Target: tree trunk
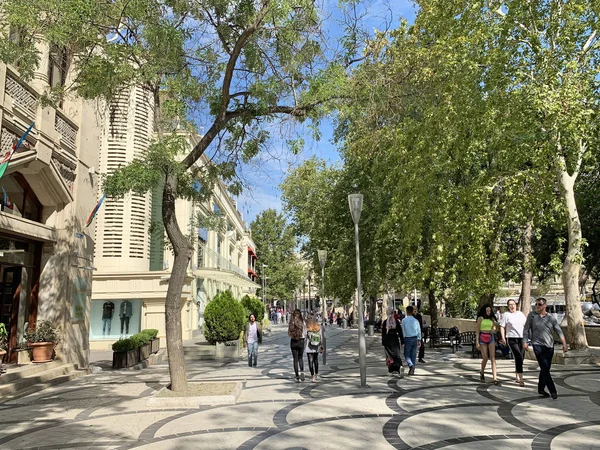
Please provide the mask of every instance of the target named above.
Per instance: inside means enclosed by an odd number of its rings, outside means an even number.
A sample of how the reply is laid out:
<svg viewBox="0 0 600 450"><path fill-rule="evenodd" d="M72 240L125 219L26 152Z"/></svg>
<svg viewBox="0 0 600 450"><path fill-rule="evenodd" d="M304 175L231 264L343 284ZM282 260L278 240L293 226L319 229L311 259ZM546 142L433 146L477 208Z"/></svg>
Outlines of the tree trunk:
<svg viewBox="0 0 600 450"><path fill-rule="evenodd" d="M184 357L181 314L182 306L181 296L187 272L187 268L192 255L192 247L189 241L181 231L176 219L175 206L177 187L177 177L169 172L166 177L163 193L162 212L163 223L174 253L174 261L169 281L165 304L166 334L167 341L168 361L171 383L171 391L184 391L187 387L187 378Z"/></svg>
<svg viewBox="0 0 600 450"><path fill-rule="evenodd" d="M373 325L375 324L375 320L377 303L377 297L376 295L374 296L370 296L369 313L369 319L368 324Z"/></svg>
<svg viewBox="0 0 600 450"><path fill-rule="evenodd" d="M435 297L435 291L431 288L428 293L428 297L430 313L431 321L431 327L437 327L438 325L438 319L439 315L436 298Z"/></svg>
<svg viewBox="0 0 600 450"><path fill-rule="evenodd" d="M522 281L521 292L519 300L519 310L526 316L530 315L531 307L531 302L530 298L532 277L531 265L532 247L532 231L533 225L531 221L527 224L522 240L523 246L523 262Z"/></svg>
<svg viewBox="0 0 600 450"><path fill-rule="evenodd" d="M568 214L568 250L563 264L562 277L563 286L565 294L565 303L567 323L567 339L570 345L571 349L582 349L588 347L583 321L579 291L579 276L582 259L582 234L580 221L575 200L574 185L576 175L570 176L565 169L561 174L561 180L562 192Z"/></svg>

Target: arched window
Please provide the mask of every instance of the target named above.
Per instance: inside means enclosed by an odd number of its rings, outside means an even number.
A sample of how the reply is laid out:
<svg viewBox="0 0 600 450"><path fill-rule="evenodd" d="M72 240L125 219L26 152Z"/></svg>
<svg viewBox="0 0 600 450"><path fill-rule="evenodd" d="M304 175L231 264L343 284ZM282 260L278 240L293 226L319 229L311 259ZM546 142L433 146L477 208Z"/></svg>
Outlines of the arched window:
<svg viewBox="0 0 600 450"><path fill-rule="evenodd" d="M1 209L3 212L25 218L33 221L40 222L41 220L42 206L34 192L23 176L20 173L16 172L3 176L0 180L0 191Z"/></svg>

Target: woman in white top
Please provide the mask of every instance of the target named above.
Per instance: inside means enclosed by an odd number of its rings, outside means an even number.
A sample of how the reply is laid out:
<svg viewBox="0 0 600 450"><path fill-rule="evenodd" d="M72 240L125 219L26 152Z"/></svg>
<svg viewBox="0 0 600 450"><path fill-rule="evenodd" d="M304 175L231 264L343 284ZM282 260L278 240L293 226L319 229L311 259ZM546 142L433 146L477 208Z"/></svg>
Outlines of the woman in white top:
<svg viewBox="0 0 600 450"><path fill-rule="evenodd" d="M514 357L515 363L516 377L515 382L521 386L524 386L523 371L524 352L523 343L523 333L526 317L522 312L517 310L516 300L510 299L507 303L509 310L503 314L500 325L502 341L503 345L506 345L506 340L508 337L508 342Z"/></svg>

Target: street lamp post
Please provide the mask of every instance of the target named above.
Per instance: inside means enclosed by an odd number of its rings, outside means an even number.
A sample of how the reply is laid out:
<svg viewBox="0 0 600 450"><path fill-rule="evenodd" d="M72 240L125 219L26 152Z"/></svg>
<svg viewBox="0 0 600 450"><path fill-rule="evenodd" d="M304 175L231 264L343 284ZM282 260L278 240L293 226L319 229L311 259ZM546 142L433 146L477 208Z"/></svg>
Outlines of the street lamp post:
<svg viewBox="0 0 600 450"><path fill-rule="evenodd" d="M360 261L359 238L359 231L358 224L360 219L362 208L363 198L363 194L350 194L348 198L350 210L355 227L356 256L357 276L358 315L359 351L359 356L360 376L361 382L360 387L363 388L368 387L366 383L366 348L365 333L363 315L363 304L361 298L361 278Z"/></svg>
<svg viewBox="0 0 600 450"><path fill-rule="evenodd" d="M322 297L321 301L322 305L322 319L323 341L323 364L326 365L326 325L327 321L326 312L326 306L324 284L324 278L325 274L324 269L326 261L327 255L327 250L318 250L318 258L321 266L322 272Z"/></svg>
<svg viewBox="0 0 600 450"><path fill-rule="evenodd" d="M262 264L262 288L263 300L263 304L265 307L265 316L269 315L268 314L266 310L266 271L265 269L269 266L263 263Z"/></svg>

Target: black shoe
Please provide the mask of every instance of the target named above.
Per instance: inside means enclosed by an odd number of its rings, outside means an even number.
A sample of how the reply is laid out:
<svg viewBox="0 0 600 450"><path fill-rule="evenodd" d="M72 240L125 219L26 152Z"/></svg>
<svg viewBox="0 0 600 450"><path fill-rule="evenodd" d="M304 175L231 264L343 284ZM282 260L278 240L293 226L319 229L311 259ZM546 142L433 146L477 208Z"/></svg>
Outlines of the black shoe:
<svg viewBox="0 0 600 450"><path fill-rule="evenodd" d="M545 391L541 392L538 392L539 395L545 398L552 396L547 392Z"/></svg>
<svg viewBox="0 0 600 450"><path fill-rule="evenodd" d="M480 371L480 381L485 382L485 376L483 371Z"/></svg>
<svg viewBox="0 0 600 450"><path fill-rule="evenodd" d="M424 359L419 359L418 362L424 364L426 364L426 361L422 360Z"/></svg>
<svg viewBox="0 0 600 450"><path fill-rule="evenodd" d="M501 386L501 384L498 380L494 380L493 383L493 384L497 386Z"/></svg>
<svg viewBox="0 0 600 450"><path fill-rule="evenodd" d="M557 399L558 396L556 392L554 392L550 394L553 400L554 398L554 400Z"/></svg>
<svg viewBox="0 0 600 450"><path fill-rule="evenodd" d="M305 380L305 375L303 371L300 376L300 379L303 383Z"/></svg>
<svg viewBox="0 0 600 450"><path fill-rule="evenodd" d="M408 374L409 376L414 375L415 369L415 367L414 366L410 366Z"/></svg>

